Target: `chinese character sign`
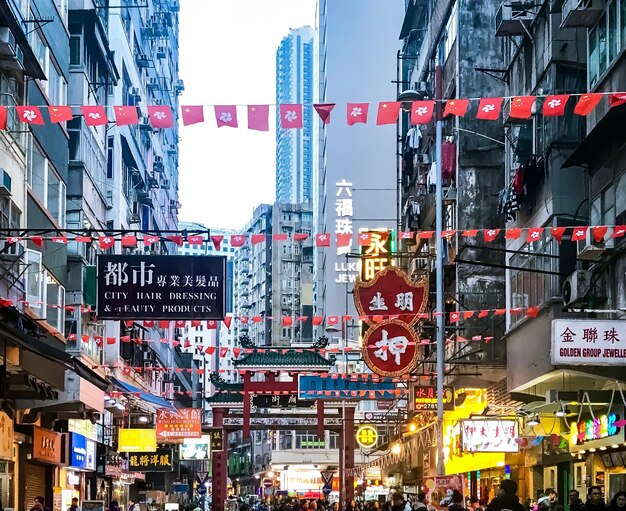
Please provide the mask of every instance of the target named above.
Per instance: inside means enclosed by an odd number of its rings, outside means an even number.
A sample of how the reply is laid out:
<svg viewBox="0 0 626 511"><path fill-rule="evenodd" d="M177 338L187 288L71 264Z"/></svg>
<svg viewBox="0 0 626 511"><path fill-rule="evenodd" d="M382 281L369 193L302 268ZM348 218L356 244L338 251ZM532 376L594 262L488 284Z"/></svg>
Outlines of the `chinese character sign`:
<svg viewBox="0 0 626 511"><path fill-rule="evenodd" d="M225 311L225 278L226 258L221 256L187 256L99 255L97 263L97 316L101 319L223 319Z"/></svg>
<svg viewBox="0 0 626 511"><path fill-rule="evenodd" d="M414 404L414 411L437 411L437 386L424 386L420 385L413 388ZM449 411L454 410L454 388L450 386L444 386L443 399L444 410Z"/></svg>
<svg viewBox="0 0 626 511"><path fill-rule="evenodd" d="M172 449L157 449L155 453L131 452L127 454L129 472L169 472L173 470L173 453Z"/></svg>
<svg viewBox="0 0 626 511"><path fill-rule="evenodd" d="M369 328L363 340L362 355L363 359L367 365L374 373L384 376L393 377L408 373L416 366L418 359L418 340L412 327L402 321L396 320L389 320Z"/></svg>
<svg viewBox="0 0 626 511"><path fill-rule="evenodd" d="M518 420L486 420L478 419L476 420L466 420L461 422L462 447L464 452L518 452L519 446L517 442L518 436Z"/></svg>
<svg viewBox="0 0 626 511"><path fill-rule="evenodd" d="M606 366L626 364L626 322L617 320L589 320L559 319L552 321L552 347L551 360L553 364Z"/></svg>
<svg viewBox="0 0 626 511"><path fill-rule="evenodd" d="M176 412L165 409L158 409L156 419L156 427L157 441L162 442L175 441L182 438L200 438L202 435L202 409L196 409L188 408L186 409L181 409Z"/></svg>
<svg viewBox="0 0 626 511"><path fill-rule="evenodd" d="M373 279L367 282L359 281L354 286L354 299L356 307L360 315L370 317L365 321L372 324L371 316L377 315L392 316L398 315L401 320L409 324L415 323L418 319L419 314L423 312L427 302L428 294L428 281L424 279L413 283L403 271L393 267L388 267L375 274Z"/></svg>
<svg viewBox="0 0 626 511"><path fill-rule="evenodd" d="M383 270L392 265L393 241L393 232L388 230L386 231L368 231L359 233L359 240L364 239L369 244L361 246L361 265L360 280L364 282L372 280L377 272Z"/></svg>

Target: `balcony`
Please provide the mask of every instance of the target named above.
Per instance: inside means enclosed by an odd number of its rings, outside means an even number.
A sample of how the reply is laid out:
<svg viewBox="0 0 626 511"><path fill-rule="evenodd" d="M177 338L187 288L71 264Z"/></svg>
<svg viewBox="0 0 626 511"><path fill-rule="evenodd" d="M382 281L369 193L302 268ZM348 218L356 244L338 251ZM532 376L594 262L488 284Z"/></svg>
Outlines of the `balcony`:
<svg viewBox="0 0 626 511"><path fill-rule="evenodd" d="M524 35L528 33L528 28L535 16L533 9L535 2L513 2L505 0L501 5L496 13L495 22L496 36L500 37L504 37Z"/></svg>

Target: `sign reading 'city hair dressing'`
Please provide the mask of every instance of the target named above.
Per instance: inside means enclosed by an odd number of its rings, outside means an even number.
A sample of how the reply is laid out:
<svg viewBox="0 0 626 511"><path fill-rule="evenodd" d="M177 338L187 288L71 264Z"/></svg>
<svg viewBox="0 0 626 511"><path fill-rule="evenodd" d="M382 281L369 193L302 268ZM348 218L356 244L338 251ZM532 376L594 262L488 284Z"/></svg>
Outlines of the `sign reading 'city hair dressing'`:
<svg viewBox="0 0 626 511"><path fill-rule="evenodd" d="M182 256L100 255L97 262L97 316L101 319L159 319L163 320L202 319L223 320L225 312L225 285L226 259L222 256Z"/></svg>

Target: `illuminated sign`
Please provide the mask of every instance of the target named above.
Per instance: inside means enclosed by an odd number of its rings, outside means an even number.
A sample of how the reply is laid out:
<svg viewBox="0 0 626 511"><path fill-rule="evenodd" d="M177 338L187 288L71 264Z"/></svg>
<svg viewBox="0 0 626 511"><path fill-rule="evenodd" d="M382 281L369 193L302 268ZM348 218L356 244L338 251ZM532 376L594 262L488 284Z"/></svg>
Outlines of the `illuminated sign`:
<svg viewBox="0 0 626 511"><path fill-rule="evenodd" d="M353 218L354 214L353 209L352 188L353 184L344 178L340 181L335 183L336 187L335 214L336 212L335 227L335 238L350 236L349 242L346 245L337 243L337 256L349 254L352 248ZM358 262L335 262L335 283L351 283L357 280L359 266Z"/></svg>
<svg viewBox="0 0 626 511"><path fill-rule="evenodd" d="M359 446L363 448L367 449L375 447L378 441L378 435L377 431L375 427L371 425L361 425L358 429L356 435L356 440Z"/></svg>
<svg viewBox="0 0 626 511"><path fill-rule="evenodd" d="M420 385L413 388L414 404L414 411L437 411L437 406L438 402L437 395L437 386L424 386ZM443 393L443 409L447 411L454 410L454 388L450 386L444 386Z"/></svg>
<svg viewBox="0 0 626 511"><path fill-rule="evenodd" d="M573 445L579 445L591 441L613 436L619 433L620 429L616 424L618 417L616 414L606 414L584 421L577 422L572 422L570 426L570 443Z"/></svg>
<svg viewBox="0 0 626 511"><path fill-rule="evenodd" d="M156 435L156 429L139 429L125 428L119 430L118 452L155 452L157 448Z"/></svg>
<svg viewBox="0 0 626 511"><path fill-rule="evenodd" d="M198 439L192 438L188 439L184 439L183 443L180 447L180 460L210 460L212 439L209 435L204 435Z"/></svg>
<svg viewBox="0 0 626 511"><path fill-rule="evenodd" d="M166 442L172 439L191 438L200 438L202 435L201 421L202 410L186 408L187 409L180 409L175 412L167 409L158 409L156 419L156 431L157 437L160 442Z"/></svg>
<svg viewBox="0 0 626 511"><path fill-rule="evenodd" d="M361 247L361 263L360 280L364 282L372 280L377 272L383 270L392 265L392 260L391 255L393 252L393 232L389 230L375 230L371 231L359 232L359 244Z"/></svg>
<svg viewBox="0 0 626 511"><path fill-rule="evenodd" d="M465 420L461 422L462 444L463 451L468 452L489 452L493 453L502 452L518 452L519 446L517 442L518 436L518 420L499 420L495 419L491 420L475 419L477 420Z"/></svg>

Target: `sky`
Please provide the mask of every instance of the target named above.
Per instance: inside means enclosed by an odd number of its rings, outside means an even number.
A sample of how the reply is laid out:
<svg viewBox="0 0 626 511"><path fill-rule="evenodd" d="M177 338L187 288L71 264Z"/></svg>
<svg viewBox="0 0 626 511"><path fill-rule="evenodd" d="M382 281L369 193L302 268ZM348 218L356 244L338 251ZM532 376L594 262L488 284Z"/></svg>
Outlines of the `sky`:
<svg viewBox="0 0 626 511"><path fill-rule="evenodd" d="M180 99L180 105L238 104L238 128L217 128L212 107L205 107L205 123L180 128L179 188L180 220L198 222L212 228L240 229L250 220L255 206L275 201L275 148L274 111L270 108L270 132L255 132L247 129L246 104L270 104L275 102L275 54L281 40L291 28L315 24L315 0L182 0L180 12L180 78L184 80L185 90Z"/></svg>

